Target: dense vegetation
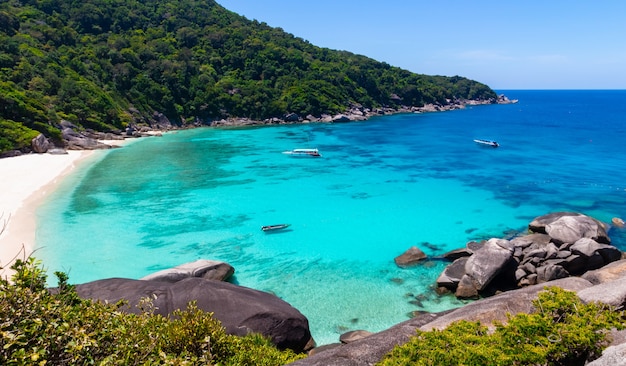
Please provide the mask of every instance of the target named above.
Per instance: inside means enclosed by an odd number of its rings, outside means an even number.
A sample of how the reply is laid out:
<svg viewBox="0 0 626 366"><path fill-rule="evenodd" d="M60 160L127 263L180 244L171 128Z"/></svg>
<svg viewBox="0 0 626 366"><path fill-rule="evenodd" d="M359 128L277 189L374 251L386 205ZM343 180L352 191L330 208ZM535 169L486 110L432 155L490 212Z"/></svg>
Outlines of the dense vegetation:
<svg viewBox="0 0 626 366"><path fill-rule="evenodd" d="M508 324L496 324L495 331L491 332L478 322L461 321L453 324L444 330L420 331L406 345L398 346L378 364L382 366L405 365L584 365L586 360L596 358L607 345L607 333L611 328L624 329L624 312L618 312L596 303L583 304L574 293L554 287L540 293L534 305L538 312L531 314L519 314L513 317L509 317Z"/></svg>
<svg viewBox="0 0 626 366"><path fill-rule="evenodd" d="M149 299L145 301L141 315L125 313L116 310L120 304L108 305L78 298L73 286L67 284L67 276L59 272L59 290L54 295L45 288L46 276L33 259L18 261L13 267L16 271L11 282L0 280L0 365L85 365L90 364L113 365L282 365L303 357L290 351L279 351L266 339L257 334L239 337L226 334L220 323L209 314L200 310L192 304L184 311L177 311L171 319L154 314Z"/></svg>
<svg viewBox="0 0 626 366"><path fill-rule="evenodd" d="M445 103L447 99L488 99L497 96L488 86L464 78L419 75L355 54L316 47L305 41L267 24L249 20L225 9L211 0L8 0L0 2L0 152L25 146L39 131L59 142L58 121L67 120L80 127L103 131L121 129L133 122L148 122L155 111L162 113L175 123L203 122L226 117L245 117L260 119L294 113L301 115L342 112L355 103L369 108L399 105L420 106L426 103Z"/></svg>

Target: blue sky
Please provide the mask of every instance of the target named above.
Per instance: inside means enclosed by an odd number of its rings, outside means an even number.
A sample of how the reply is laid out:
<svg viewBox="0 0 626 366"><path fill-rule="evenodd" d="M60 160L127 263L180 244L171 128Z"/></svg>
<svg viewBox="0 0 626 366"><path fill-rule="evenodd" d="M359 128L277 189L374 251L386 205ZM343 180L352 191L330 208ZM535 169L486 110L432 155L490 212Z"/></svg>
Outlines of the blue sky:
<svg viewBox="0 0 626 366"><path fill-rule="evenodd" d="M285 30L318 46L361 54L414 72L432 75L459 75L482 82L495 89L626 89L626 0L589 1L585 0L456 1L390 0L381 1L363 0L216 0L220 5L249 19L254 19Z"/></svg>

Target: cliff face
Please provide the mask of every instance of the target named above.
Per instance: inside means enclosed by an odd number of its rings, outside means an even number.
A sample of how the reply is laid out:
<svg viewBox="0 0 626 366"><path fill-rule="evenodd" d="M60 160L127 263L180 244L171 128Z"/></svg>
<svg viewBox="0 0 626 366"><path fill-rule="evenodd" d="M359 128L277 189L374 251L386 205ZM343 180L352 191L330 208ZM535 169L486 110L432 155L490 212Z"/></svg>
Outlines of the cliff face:
<svg viewBox="0 0 626 366"><path fill-rule="evenodd" d="M258 121L274 118L289 120L294 113L300 117L334 115L356 108L369 109L423 107L430 104L438 108L464 100L496 100L496 94L486 85L461 77L428 76L413 73L355 54L320 48L283 31L255 21L250 21L221 7L213 1L188 0L176 1L146 1L94 0L87 2L64 0L53 2L28 1L0 3L0 68L7 71L0 74L0 152L29 146L31 139L41 132L58 146L62 143L60 121L67 121L81 129L99 132L122 131L130 125L163 125L164 121L175 126L206 124L228 118L246 118Z"/></svg>

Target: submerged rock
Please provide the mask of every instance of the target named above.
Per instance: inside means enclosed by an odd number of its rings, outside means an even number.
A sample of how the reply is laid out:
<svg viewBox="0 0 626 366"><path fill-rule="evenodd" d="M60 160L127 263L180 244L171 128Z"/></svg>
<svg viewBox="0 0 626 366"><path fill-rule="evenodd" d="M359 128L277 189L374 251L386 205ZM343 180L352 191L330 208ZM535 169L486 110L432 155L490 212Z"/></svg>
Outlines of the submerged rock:
<svg viewBox="0 0 626 366"><path fill-rule="evenodd" d="M410 248L401 255L395 258L394 260L396 264L401 267L405 267L413 265L427 258L426 254L415 246L413 246Z"/></svg>

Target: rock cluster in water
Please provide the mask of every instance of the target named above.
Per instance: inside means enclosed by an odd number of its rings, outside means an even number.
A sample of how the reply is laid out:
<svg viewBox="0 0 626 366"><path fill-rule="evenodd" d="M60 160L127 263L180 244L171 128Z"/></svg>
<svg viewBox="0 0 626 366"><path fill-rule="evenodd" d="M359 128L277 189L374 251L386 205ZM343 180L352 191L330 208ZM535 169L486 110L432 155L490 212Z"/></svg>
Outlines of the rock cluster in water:
<svg viewBox="0 0 626 366"><path fill-rule="evenodd" d="M509 240L493 238L481 243L471 243L463 250L454 251L448 254L457 259L442 272L437 281L437 286L453 291L458 298L475 298L481 295L488 295L500 291L533 285L571 276L577 276L623 258L621 251L610 244L610 239L607 234L608 225L590 217L578 213L560 212L538 217L529 224L529 234Z"/></svg>

